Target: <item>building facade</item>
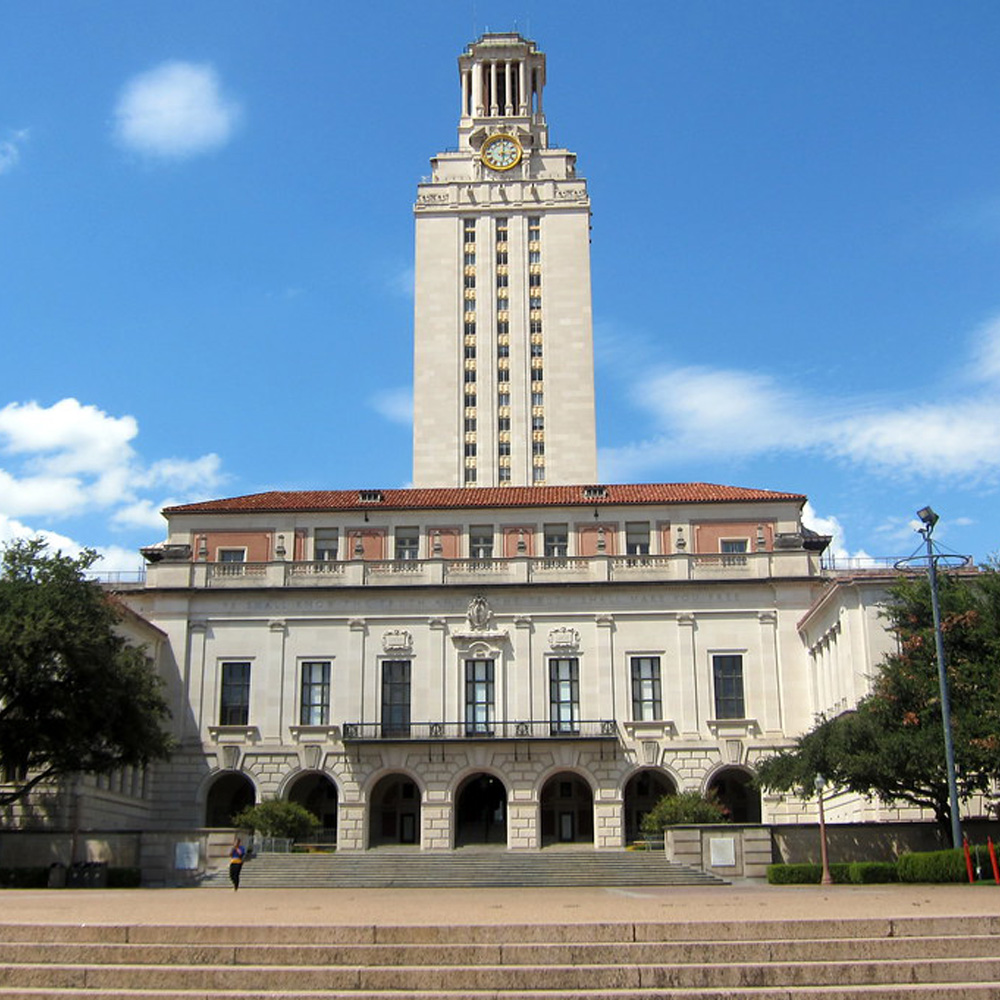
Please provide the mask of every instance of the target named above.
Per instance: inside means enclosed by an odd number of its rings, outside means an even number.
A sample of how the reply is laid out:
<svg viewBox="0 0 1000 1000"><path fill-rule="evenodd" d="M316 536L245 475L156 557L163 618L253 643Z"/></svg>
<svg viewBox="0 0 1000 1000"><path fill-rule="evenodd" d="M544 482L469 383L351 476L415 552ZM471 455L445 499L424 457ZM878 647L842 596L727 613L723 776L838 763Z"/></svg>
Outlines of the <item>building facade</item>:
<svg viewBox="0 0 1000 1000"><path fill-rule="evenodd" d="M178 751L139 782L138 804L122 800L122 789L96 789L94 803L116 802L123 820L154 832L167 868L173 846L199 830L227 827L242 806L273 797L298 800L322 820L324 840L355 851L391 845L443 851L478 843L531 851L562 842L619 850L637 837L642 816L665 793L715 790L737 821L794 822L812 817L794 796L761 797L752 782L754 764L809 728L819 714L847 707L863 694L874 664L891 645L875 611L887 580L838 581L820 565L826 540L804 529L800 494L697 483L628 485L599 484L596 463L587 189L570 151L550 148L542 103L546 60L534 43L514 34L484 35L460 56L459 149L437 155L416 200L414 488L270 493L169 507L167 540L146 549L146 581L121 595L149 631L167 687ZM841 818L859 819L863 808L852 799Z"/></svg>

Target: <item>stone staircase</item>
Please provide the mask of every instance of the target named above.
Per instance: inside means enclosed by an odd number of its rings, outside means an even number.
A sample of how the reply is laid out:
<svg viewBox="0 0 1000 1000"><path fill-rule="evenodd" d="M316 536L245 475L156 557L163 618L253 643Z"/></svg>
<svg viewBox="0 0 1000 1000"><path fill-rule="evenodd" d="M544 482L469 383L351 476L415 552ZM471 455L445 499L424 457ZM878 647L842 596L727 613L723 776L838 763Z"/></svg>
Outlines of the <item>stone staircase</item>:
<svg viewBox="0 0 1000 1000"><path fill-rule="evenodd" d="M565 924L509 926L230 926L0 925L0 1000L315 1000L637 1000L814 1000L996 1000L1000 995L1000 917L916 918L893 919Z"/></svg>
<svg viewBox="0 0 1000 1000"><path fill-rule="evenodd" d="M536 852L480 851L461 850L442 854L381 849L367 852L319 854L261 854L245 865L241 880L242 888L388 888L395 887L428 888L446 887L461 888L674 885L726 885L725 881L704 871L666 860L662 852L552 850ZM227 871L217 872L201 884L210 886L229 886Z"/></svg>

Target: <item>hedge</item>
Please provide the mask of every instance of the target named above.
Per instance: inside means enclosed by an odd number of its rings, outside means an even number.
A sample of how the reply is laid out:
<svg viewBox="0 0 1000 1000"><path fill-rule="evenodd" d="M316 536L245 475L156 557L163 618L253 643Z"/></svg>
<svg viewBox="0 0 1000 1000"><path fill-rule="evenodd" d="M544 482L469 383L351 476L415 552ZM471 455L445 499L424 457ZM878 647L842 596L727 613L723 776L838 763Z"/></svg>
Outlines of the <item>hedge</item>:
<svg viewBox="0 0 1000 1000"><path fill-rule="evenodd" d="M963 850L959 848L931 852L905 853L900 856L897 866L900 881L911 883L955 883L968 882L968 874Z"/></svg>
<svg viewBox="0 0 1000 1000"><path fill-rule="evenodd" d="M799 864L770 864L767 869L767 877L769 884L781 885L788 884L820 884L822 875L822 868L821 864L801 863ZM829 864L830 873L834 884L844 884L850 882L850 864L844 863Z"/></svg>
<svg viewBox="0 0 1000 1000"><path fill-rule="evenodd" d="M899 876L896 862L854 862L849 865L849 873L850 881L855 884L865 884L899 882Z"/></svg>

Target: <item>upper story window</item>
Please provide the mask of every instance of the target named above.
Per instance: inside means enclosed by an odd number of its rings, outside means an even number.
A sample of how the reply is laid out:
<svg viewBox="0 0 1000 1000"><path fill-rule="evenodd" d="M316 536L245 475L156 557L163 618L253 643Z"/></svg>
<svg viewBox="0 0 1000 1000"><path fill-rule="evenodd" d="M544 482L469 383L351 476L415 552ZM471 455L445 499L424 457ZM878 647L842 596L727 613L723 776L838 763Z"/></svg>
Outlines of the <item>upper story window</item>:
<svg viewBox="0 0 1000 1000"><path fill-rule="evenodd" d="M475 243L476 235L476 223L474 219L463 219L464 241L467 244Z"/></svg>
<svg viewBox="0 0 1000 1000"><path fill-rule="evenodd" d="M474 417L466 417L464 420L464 428L465 432L475 432L477 429L477 419Z"/></svg>
<svg viewBox="0 0 1000 1000"><path fill-rule="evenodd" d="M540 263L540 252L536 250L529 251L529 263Z"/></svg>
<svg viewBox="0 0 1000 1000"><path fill-rule="evenodd" d="M493 551L494 537L492 525L480 526L472 525L470 529L470 556L475 559L488 559L493 557Z"/></svg>
<svg viewBox="0 0 1000 1000"><path fill-rule="evenodd" d="M224 563L241 563L246 561L246 548L219 548L217 551L217 561Z"/></svg>
<svg viewBox="0 0 1000 1000"><path fill-rule="evenodd" d="M499 417L497 422L498 430L501 431L510 431L510 417Z"/></svg>
<svg viewBox="0 0 1000 1000"><path fill-rule="evenodd" d="M564 524L544 524L543 529L543 551L545 556L559 558L566 557L568 553L568 526Z"/></svg>
<svg viewBox="0 0 1000 1000"><path fill-rule="evenodd" d="M550 684L550 726L552 734L574 734L579 732L579 662L577 657L570 658L553 658L549 660Z"/></svg>
<svg viewBox="0 0 1000 1000"><path fill-rule="evenodd" d="M314 537L314 559L318 561L333 561L338 558L339 540L339 532L337 528L330 528L326 529L316 529Z"/></svg>
<svg viewBox="0 0 1000 1000"><path fill-rule="evenodd" d="M221 687L219 724L223 726L247 726L249 717L250 673L252 665L248 662L225 662L221 664Z"/></svg>
<svg viewBox="0 0 1000 1000"><path fill-rule="evenodd" d="M649 721L662 719L660 660L659 656L633 656L631 660L631 667L633 714L633 721Z"/></svg>
<svg viewBox="0 0 1000 1000"><path fill-rule="evenodd" d="M650 528L648 522L626 522L626 555L648 555L650 550Z"/></svg>
<svg viewBox="0 0 1000 1000"><path fill-rule="evenodd" d="M410 681L411 665L409 660L387 660L382 663L381 729L383 737L400 736L409 736L410 728L411 683Z"/></svg>
<svg viewBox="0 0 1000 1000"><path fill-rule="evenodd" d="M749 540L746 538L729 538L720 540L720 553L727 554L744 554L748 552Z"/></svg>
<svg viewBox="0 0 1000 1000"><path fill-rule="evenodd" d="M330 681L331 665L329 661L310 661L302 663L301 690L300 724L306 726L325 726L329 724L330 697Z"/></svg>
<svg viewBox="0 0 1000 1000"><path fill-rule="evenodd" d="M532 415L532 430L537 431L544 430L545 425L544 416L540 415Z"/></svg>
<svg viewBox="0 0 1000 1000"><path fill-rule="evenodd" d="M744 695L743 662L743 654L716 654L712 658L715 708L715 719L742 719L746 717Z"/></svg>
<svg viewBox="0 0 1000 1000"><path fill-rule="evenodd" d="M497 402L499 407L505 407L510 406L510 395L505 386L498 394Z"/></svg>
<svg viewBox="0 0 1000 1000"><path fill-rule="evenodd" d="M419 546L419 527L400 527L395 530L395 560L414 560L418 558Z"/></svg>
<svg viewBox="0 0 1000 1000"><path fill-rule="evenodd" d="M494 661L490 659L471 659L465 661L466 674L465 713L465 727L466 735L492 735L494 724Z"/></svg>

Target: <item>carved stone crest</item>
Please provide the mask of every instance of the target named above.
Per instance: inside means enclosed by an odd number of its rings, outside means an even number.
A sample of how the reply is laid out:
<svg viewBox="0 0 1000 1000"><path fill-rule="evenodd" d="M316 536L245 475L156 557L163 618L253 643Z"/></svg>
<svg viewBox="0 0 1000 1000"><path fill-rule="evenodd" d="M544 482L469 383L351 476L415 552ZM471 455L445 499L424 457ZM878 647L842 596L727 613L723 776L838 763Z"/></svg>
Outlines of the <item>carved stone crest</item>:
<svg viewBox="0 0 1000 1000"><path fill-rule="evenodd" d="M550 647L554 649L575 649L579 647L580 637L578 630L571 628L562 627L550 630L548 638Z"/></svg>
<svg viewBox="0 0 1000 1000"><path fill-rule="evenodd" d="M487 631L490 626L493 614L485 597L478 595L469 603L467 614L470 629L474 631Z"/></svg>
<svg viewBox="0 0 1000 1000"><path fill-rule="evenodd" d="M394 652L411 650L413 645L413 639L412 635L408 630L398 629L394 629L385 631L382 637L383 648L385 652Z"/></svg>

